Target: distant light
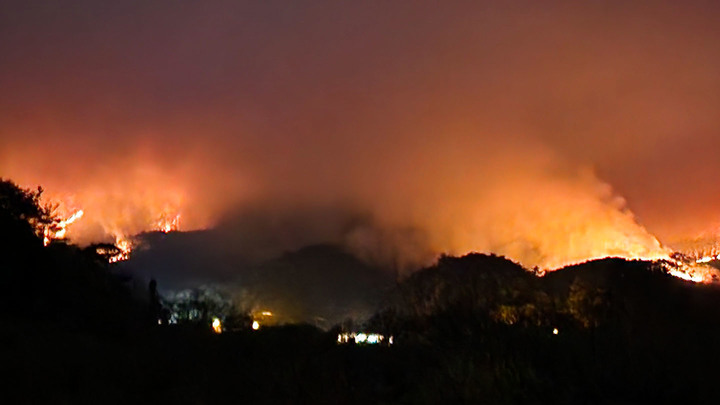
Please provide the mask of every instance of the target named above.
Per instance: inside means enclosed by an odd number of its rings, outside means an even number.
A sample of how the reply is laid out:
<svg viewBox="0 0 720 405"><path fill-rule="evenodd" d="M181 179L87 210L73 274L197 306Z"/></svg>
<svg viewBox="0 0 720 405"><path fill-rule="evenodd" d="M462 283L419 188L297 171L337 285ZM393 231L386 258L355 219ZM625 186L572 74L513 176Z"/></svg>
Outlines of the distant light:
<svg viewBox="0 0 720 405"><path fill-rule="evenodd" d="M364 345L366 344L373 345L380 344L387 341L384 335L376 333L364 333L366 332L349 333L345 333L341 333L337 335L337 340L338 344L360 344ZM392 345L393 341L392 335L387 342L387 344Z"/></svg>
<svg viewBox="0 0 720 405"><path fill-rule="evenodd" d="M215 333L221 333L222 331L222 327L220 319L219 320L216 316L214 319L213 317L212 328Z"/></svg>
<svg viewBox="0 0 720 405"><path fill-rule="evenodd" d="M554 334L552 335L557 335L559 334L559 330L556 328L554 328L552 332Z"/></svg>
<svg viewBox="0 0 720 405"><path fill-rule="evenodd" d="M252 329L254 330L258 330L260 327L260 325L258 321L253 321L252 325Z"/></svg>
<svg viewBox="0 0 720 405"><path fill-rule="evenodd" d="M273 316L273 313L269 311L264 311L260 313L262 314L260 315L267 316Z"/></svg>

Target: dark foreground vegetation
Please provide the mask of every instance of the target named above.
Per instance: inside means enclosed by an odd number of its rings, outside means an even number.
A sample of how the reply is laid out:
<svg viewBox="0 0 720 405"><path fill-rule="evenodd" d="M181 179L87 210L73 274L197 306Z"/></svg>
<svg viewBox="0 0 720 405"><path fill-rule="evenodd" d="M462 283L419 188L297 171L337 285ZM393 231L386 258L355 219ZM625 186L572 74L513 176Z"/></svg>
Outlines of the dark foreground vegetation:
<svg viewBox="0 0 720 405"><path fill-rule="evenodd" d="M42 229L53 224L51 212L39 204L39 193L20 189L10 182L0 180L0 339L1 403L103 404L150 403L200 404L281 403L335 404L564 403L720 403L719 371L720 291L714 286L695 285L672 277L655 264L611 259L591 262L538 277L502 257L479 255L441 258L435 266L420 271L398 284L366 327L394 337L394 346L357 346L336 344L337 328L326 332L309 325L291 325L213 334L206 318L171 326L157 326L159 309L152 290L139 289L115 271L94 248L82 249L59 241L43 247Z"/></svg>

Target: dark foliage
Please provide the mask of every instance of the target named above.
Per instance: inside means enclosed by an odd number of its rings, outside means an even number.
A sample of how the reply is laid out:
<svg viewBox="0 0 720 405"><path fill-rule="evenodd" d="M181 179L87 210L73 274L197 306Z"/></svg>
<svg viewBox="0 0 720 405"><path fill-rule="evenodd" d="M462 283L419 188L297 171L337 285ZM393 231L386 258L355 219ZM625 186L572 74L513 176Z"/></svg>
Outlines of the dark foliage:
<svg viewBox="0 0 720 405"><path fill-rule="evenodd" d="M429 354L435 363L424 364L422 376L412 384L412 403L473 403L480 399L492 403L642 403L651 402L714 403L720 396L715 380L719 355L715 345L720 333L720 289L714 285L698 285L672 277L655 263L617 259L598 260L556 271L539 278L507 260L495 256L469 255L462 258L443 258L437 265L414 274L399 287L394 305L380 312L372 321L377 328L396 335L397 341L415 351Z"/></svg>
<svg viewBox="0 0 720 405"><path fill-rule="evenodd" d="M240 312L226 318L229 333L213 334L205 322L158 327L157 318L162 309L155 282L141 294L133 294L126 280L119 278L94 246L85 250L59 241L43 247L42 228L54 222L49 210L40 206L39 192L24 191L10 182L0 180L0 290L0 363L3 403L103 404L150 403L201 404L206 403L411 404L494 403L718 403L720 388L715 382L720 356L715 346L720 336L720 292L715 285L696 285L671 277L653 263L609 259L590 262L538 277L504 258L474 254L460 258L442 257L435 266L419 271L398 284L388 304L374 316L367 327L395 337L392 347L338 345L335 341L337 331L324 332L310 325L289 325L247 330L248 318ZM301 274L326 264L306 260ZM329 265L346 261L328 256ZM296 267L278 266L283 271L293 273ZM362 277L352 282L362 285Z"/></svg>
<svg viewBox="0 0 720 405"><path fill-rule="evenodd" d="M54 241L47 246L43 244L44 227L51 226L58 220L50 214L51 210L42 206L39 199L42 191L33 192L21 189L10 181L1 180L0 185L0 220L4 226L0 227L0 308L4 321L10 323L40 322L59 325L64 329L114 335L125 333L140 321L145 312L141 305L132 299L130 290L108 270L107 261L92 249L82 249L61 241Z"/></svg>

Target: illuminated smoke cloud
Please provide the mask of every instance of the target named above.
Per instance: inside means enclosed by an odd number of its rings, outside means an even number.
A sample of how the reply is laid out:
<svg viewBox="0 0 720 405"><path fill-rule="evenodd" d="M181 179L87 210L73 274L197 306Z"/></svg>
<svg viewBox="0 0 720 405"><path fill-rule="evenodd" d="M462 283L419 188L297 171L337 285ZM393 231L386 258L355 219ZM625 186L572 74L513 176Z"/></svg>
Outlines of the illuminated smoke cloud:
<svg viewBox="0 0 720 405"><path fill-rule="evenodd" d="M695 235L717 223L720 189L717 181L720 117L720 83L717 79L719 28L715 14L688 2L667 2L648 13L644 6L622 2L547 5L529 1L516 6L475 2L446 6L441 12L434 3L329 2L314 6L279 2L213 1L179 7L162 1L102 5L29 7L19 4L0 18L0 25L13 39L0 42L0 93L14 96L0 98L0 174L25 186L43 185L49 197L61 200L65 218L82 209L85 215L67 227L66 236L79 243L122 240L142 231L219 229L221 247L268 255L309 243L328 241L342 244L369 260L404 269L433 260L438 254L476 251L501 253L529 267L554 267L602 256L655 258L668 255L653 234L666 243ZM233 219L254 216L258 225Z"/></svg>

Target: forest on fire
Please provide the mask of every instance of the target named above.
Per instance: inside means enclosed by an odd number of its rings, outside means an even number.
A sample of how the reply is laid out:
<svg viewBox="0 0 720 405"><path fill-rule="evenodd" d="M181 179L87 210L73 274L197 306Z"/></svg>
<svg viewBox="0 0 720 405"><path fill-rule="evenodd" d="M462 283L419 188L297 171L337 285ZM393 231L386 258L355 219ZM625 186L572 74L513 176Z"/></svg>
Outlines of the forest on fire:
<svg viewBox="0 0 720 405"><path fill-rule="evenodd" d="M42 231L56 221L51 208L41 204L41 190L25 190L9 180L0 180L0 361L3 403L103 404L148 403L200 404L205 403L342 403L425 404L448 403L718 403L720 387L716 382L720 360L720 290L715 284L695 284L670 276L664 267L651 262L607 258L540 275L500 256L476 254L459 257L442 256L433 266L418 270L384 290L374 315L361 326L394 338L393 346L340 345L335 338L360 320L351 320L324 330L308 324L283 324L252 330L242 308L214 307L227 322L225 333L212 332L210 313L172 325L159 324L167 305L154 287L124 274L102 254L113 247L100 245L82 247L60 240L44 245Z"/></svg>

